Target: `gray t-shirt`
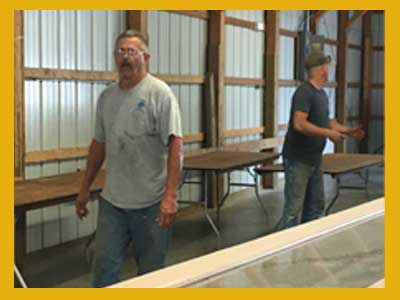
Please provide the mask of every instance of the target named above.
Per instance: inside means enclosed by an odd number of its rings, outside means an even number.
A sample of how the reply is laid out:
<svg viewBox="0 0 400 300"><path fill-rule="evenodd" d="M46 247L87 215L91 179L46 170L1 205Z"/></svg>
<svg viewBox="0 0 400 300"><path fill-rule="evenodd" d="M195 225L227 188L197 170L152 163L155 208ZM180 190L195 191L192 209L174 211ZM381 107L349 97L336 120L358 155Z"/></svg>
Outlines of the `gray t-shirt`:
<svg viewBox="0 0 400 300"><path fill-rule="evenodd" d="M326 138L319 136L308 136L294 130L293 118L296 111L304 112L308 114L308 121L317 126L325 128L329 128L329 100L327 95L323 89L318 90L310 82L305 82L297 89L293 96L290 117L289 127L286 136L283 149L283 157L309 164L318 164L321 160L323 150L326 144Z"/></svg>
<svg viewBox="0 0 400 300"><path fill-rule="evenodd" d="M135 87L127 91L119 89L118 84L114 84L103 91L98 101L96 114L95 141L106 144L106 183L101 196L116 206L125 209L138 209L150 206L160 201L166 188L167 170L168 144L170 135L182 137L181 119L177 100L168 85L148 73Z"/></svg>

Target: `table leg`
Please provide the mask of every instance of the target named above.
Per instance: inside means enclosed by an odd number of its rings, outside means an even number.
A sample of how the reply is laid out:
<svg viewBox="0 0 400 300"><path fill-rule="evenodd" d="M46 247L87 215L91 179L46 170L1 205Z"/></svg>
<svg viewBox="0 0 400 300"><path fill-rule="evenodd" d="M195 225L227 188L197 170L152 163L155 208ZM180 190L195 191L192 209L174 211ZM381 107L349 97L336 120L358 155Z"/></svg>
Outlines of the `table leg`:
<svg viewBox="0 0 400 300"><path fill-rule="evenodd" d="M268 219L269 215L266 208L265 207L261 199L261 197L259 193L258 177L257 174L250 172L252 171L248 168L246 168L247 171L253 179L254 181L254 185L256 197L262 208L267 219Z"/></svg>
<svg viewBox="0 0 400 300"><path fill-rule="evenodd" d="M365 189L368 202L369 200L369 168L367 168L366 171L365 185Z"/></svg>
<svg viewBox="0 0 400 300"><path fill-rule="evenodd" d="M22 262L25 255L26 247L26 212L15 212L14 217L14 243L15 247L14 256L14 273L16 276L18 281L23 288L27 288L27 285L18 268L16 264Z"/></svg>
<svg viewBox="0 0 400 300"><path fill-rule="evenodd" d="M27 286L24 280L15 263L14 264L14 272L17 277L17 278L19 282L22 287L23 288L27 288Z"/></svg>
<svg viewBox="0 0 400 300"><path fill-rule="evenodd" d="M340 177L336 177L336 191L335 195L328 206L328 207L325 212L325 215L328 215L330 211L330 210L335 203L339 196L340 184Z"/></svg>
<svg viewBox="0 0 400 300"><path fill-rule="evenodd" d="M220 248L220 233L217 227L209 214L208 209L208 178L207 173L205 170L203 173L203 179L204 184L203 184L204 204L204 209L205 215L209 223L217 236L217 247ZM218 205L217 208L218 210Z"/></svg>

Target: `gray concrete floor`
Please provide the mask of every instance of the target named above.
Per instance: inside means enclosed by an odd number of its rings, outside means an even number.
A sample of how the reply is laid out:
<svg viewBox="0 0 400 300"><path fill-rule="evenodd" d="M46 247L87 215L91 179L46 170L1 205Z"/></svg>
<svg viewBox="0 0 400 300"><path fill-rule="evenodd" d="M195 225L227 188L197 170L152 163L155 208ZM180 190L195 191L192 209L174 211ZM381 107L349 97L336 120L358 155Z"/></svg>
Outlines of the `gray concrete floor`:
<svg viewBox="0 0 400 300"><path fill-rule="evenodd" d="M245 190L232 194L227 200L221 212L221 248L227 247L248 241L268 234L281 216L283 208L283 193L280 187L274 190L265 190L261 192L262 200L269 214L268 219L263 213L254 195L254 190ZM29 287L90 287L92 277L89 264L85 261L85 248L88 238L84 238L76 241L31 253L26 258L23 271L24 277ZM205 217L201 208L189 207L179 211L173 230L173 235L167 259L166 264L171 265L213 252L217 249L216 237ZM352 207L367 201L366 191L354 190L342 190L336 204L332 209L331 213ZM384 182L383 175L385 170L381 167L372 168L370 173L369 198L374 199L384 195ZM133 277L136 271L135 263L132 256L128 255L121 271L121 280ZM329 177L325 175L325 188L327 203L334 195L335 182ZM349 175L344 178L343 183L356 185L363 183L357 175Z"/></svg>

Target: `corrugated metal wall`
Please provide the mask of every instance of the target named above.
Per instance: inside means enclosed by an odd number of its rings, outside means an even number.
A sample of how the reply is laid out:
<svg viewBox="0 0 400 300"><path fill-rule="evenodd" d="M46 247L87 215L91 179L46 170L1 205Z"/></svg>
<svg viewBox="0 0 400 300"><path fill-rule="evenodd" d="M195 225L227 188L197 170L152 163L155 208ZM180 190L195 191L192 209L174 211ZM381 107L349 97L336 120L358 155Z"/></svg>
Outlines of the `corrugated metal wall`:
<svg viewBox="0 0 400 300"><path fill-rule="evenodd" d="M264 55L264 34L263 32L231 25L225 25L225 76L230 77L263 78ZM225 130L253 128L262 126L262 107L263 91L261 87L249 86L225 85ZM264 24L264 11L248 10L238 10L234 11L225 11L226 16ZM230 143L261 139L261 134L254 134L245 136L226 138L224 143ZM234 172L232 175L232 181L237 182L244 182L251 183L253 179L245 172ZM232 192L243 188L240 187L233 187Z"/></svg>
<svg viewBox="0 0 400 300"><path fill-rule="evenodd" d="M52 68L108 71L115 70L113 55L113 44L117 35L126 28L126 17L123 11L25 11L25 66L36 68ZM87 147L92 138L94 129L94 113L97 99L101 91L106 87L106 83L66 81L41 81L27 80L25 84L26 118L26 151L44 150L68 147ZM148 20L151 57L150 72L163 74L196 75L204 74L205 66L206 39L207 29L206 21L165 12L150 11ZM89 206L91 213L84 223L77 220L72 203L32 211L27 214L28 237L27 246L29 252L85 236L93 232L96 222L97 202L92 202ZM194 134L202 132L202 87L198 85L186 85L171 85L178 98L182 113L184 134ZM85 159L58 163L47 163L26 167L26 178L34 178L70 172L85 168ZM181 198L200 198L199 187L186 185L182 190ZM188 148L198 148L201 144L195 143L184 146Z"/></svg>
<svg viewBox="0 0 400 300"><path fill-rule="evenodd" d="M84 70L111 70L115 69L112 55L113 43L118 33L125 29L125 14L119 11L24 11L25 49L25 66L35 68L54 68ZM99 93L105 88L106 83L50 80L25 80L26 125L26 151L47 150L68 147L85 147L90 143L94 128L94 110ZM28 234L27 246L28 252L32 251L85 236L93 232L96 220L97 202L92 202L89 206L91 213L85 221L79 223L75 216L74 205L70 203L32 211L28 212L27 217ZM34 178L76 171L77 169L85 167L84 160L72 160L64 162L52 162L26 166L26 178Z"/></svg>
<svg viewBox="0 0 400 300"><path fill-rule="evenodd" d="M25 66L85 70L115 70L112 52L113 44L118 33L125 29L126 17L122 11L25 11ZM106 82L53 81L25 80L26 120L26 151L34 151L70 147L86 147L92 138L94 127L94 113L98 95L106 86ZM148 30L150 38L150 72L162 74L191 75L204 75L206 62L207 21L164 11L148 11ZM90 205L91 213L86 221L80 222L76 219L73 204L65 204L29 212L27 217L28 229L28 251L32 251L85 236L94 231L97 206L94 201ZM225 24L226 37L225 62L225 75L229 77L263 78L264 32ZM262 109L263 89L253 86L225 85L225 130L262 127ZM203 132L203 90L200 84L175 84L171 86L179 101L182 117L184 135ZM45 163L26 167L27 179L69 172L85 168L85 159L54 163ZM280 35L279 79L294 79L294 38ZM278 111L278 124L288 124L292 96L296 87L283 87L279 87ZM280 28L296 31L303 27L304 11L281 11ZM337 11L329 11L321 21L317 32L331 39L337 39ZM264 11L226 11L226 15L250 21L264 23ZM349 81L359 80L359 54L349 49ZM374 45L383 45L383 16L373 15ZM374 52L374 82L383 82L383 52ZM200 187L186 184L180 192L180 199L199 200L201 196ZM383 125L380 120L371 124L371 149L382 142ZM383 90L375 89L372 93L371 105L375 114L383 113ZM350 116L358 114L359 90L349 89L348 108ZM349 35L350 43L360 44L360 24L355 24ZM225 139L227 143L259 139L260 134ZM335 112L335 89L325 88L330 97L331 117ZM235 172L233 181L252 182L245 172ZM336 60L336 46L326 45L324 50ZM184 145L186 149L201 148L201 142ZM335 71L333 67L330 74L330 81L335 81ZM325 152L333 152L333 145L329 143ZM284 129L279 134L286 134Z"/></svg>
<svg viewBox="0 0 400 300"><path fill-rule="evenodd" d="M150 67L150 73L182 75L204 75L206 63L207 29L207 21L205 20L163 11L148 11L148 19L149 45L151 54ZM183 131L184 135L203 132L203 93L202 86L198 84L175 84L170 86L178 98L181 111ZM183 200L189 200L193 201L200 200L201 194L199 185L187 184L182 187L179 197ZM185 144L185 149L195 149L201 147L201 143ZM193 180L200 179L195 177Z"/></svg>
<svg viewBox="0 0 400 300"><path fill-rule="evenodd" d="M369 151L372 152L376 150L384 144L384 120L371 120L370 126L369 146ZM372 40L373 46L384 46L384 14L372 14ZM375 50L373 53L372 72L373 76L372 81L374 83L384 83L384 51ZM384 89L374 88L371 92L371 115L377 115L384 116Z"/></svg>

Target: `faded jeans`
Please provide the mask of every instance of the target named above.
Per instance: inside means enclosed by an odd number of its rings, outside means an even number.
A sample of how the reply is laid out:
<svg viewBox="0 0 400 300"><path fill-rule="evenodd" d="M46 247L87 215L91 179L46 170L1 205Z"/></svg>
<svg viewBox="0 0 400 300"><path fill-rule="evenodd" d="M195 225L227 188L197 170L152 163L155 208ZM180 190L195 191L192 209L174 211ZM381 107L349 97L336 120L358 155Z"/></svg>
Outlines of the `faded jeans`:
<svg viewBox="0 0 400 300"><path fill-rule="evenodd" d="M119 282L119 273L127 251L130 242L133 241L133 249L139 275L147 273L164 267L164 261L166 256L171 229L165 229L160 227L156 220L159 209L159 203L142 209L122 209L114 206L106 200L99 198L99 210L98 223L96 233L94 262L93 269L94 274L93 283L93 287L104 287Z"/></svg>
<svg viewBox="0 0 400 300"><path fill-rule="evenodd" d="M284 159L285 177L285 185L284 190L285 202L283 215L275 229L280 230L284 229L319 218L323 215L325 205L324 192L323 175L320 169L320 164L311 165L290 159Z"/></svg>

